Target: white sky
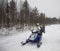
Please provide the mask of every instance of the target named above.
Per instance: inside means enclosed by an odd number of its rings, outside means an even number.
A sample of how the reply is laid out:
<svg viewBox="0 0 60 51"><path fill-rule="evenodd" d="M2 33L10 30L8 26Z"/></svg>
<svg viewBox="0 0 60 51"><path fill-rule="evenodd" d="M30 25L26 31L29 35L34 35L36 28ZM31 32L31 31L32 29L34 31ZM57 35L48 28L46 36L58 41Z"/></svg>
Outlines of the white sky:
<svg viewBox="0 0 60 51"><path fill-rule="evenodd" d="M43 12L44 13L49 17L58 17L56 18L60 17L60 0L28 0L29 4L31 7L35 7L36 6L38 8L39 12Z"/></svg>

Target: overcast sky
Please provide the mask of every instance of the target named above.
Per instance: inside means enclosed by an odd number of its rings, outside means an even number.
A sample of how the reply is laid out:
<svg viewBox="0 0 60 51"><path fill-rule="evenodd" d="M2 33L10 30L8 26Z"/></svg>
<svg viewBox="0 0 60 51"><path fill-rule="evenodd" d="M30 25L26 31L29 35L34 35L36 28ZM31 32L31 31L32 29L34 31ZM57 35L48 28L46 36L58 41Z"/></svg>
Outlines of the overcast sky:
<svg viewBox="0 0 60 51"><path fill-rule="evenodd" d="M40 12L41 12L45 13L47 17L58 17L56 18L60 17L60 0L28 0L28 2L30 6L30 7L34 8L36 6L39 11ZM21 0L17 1L19 2ZM23 0L23 1L24 1L25 0Z"/></svg>
<svg viewBox="0 0 60 51"><path fill-rule="evenodd" d="M56 18L60 17L60 0L28 0L29 4L31 7L35 7L36 6L38 8L39 12L43 12L44 13L49 17L58 17Z"/></svg>

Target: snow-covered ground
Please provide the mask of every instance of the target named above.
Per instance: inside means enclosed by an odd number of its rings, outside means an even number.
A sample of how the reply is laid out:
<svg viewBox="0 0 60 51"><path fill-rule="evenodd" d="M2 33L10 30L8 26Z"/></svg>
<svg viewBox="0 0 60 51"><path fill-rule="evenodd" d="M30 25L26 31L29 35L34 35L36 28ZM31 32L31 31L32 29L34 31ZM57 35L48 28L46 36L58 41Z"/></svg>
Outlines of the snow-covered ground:
<svg viewBox="0 0 60 51"><path fill-rule="evenodd" d="M7 36L0 36L0 51L60 51L60 25L48 25L50 26L46 26L46 33L44 34L43 32L42 42L43 42L40 48L37 48L36 44L27 44L24 46L21 45L21 41L25 41L29 36L31 33L32 32L28 30L22 31L24 32L20 31L15 31L17 30L10 31L14 33L11 33L15 35ZM2 33L0 29L0 33L1 32L0 34ZM6 32L6 31L5 30L5 32ZM4 33L4 32L3 31L3 33Z"/></svg>

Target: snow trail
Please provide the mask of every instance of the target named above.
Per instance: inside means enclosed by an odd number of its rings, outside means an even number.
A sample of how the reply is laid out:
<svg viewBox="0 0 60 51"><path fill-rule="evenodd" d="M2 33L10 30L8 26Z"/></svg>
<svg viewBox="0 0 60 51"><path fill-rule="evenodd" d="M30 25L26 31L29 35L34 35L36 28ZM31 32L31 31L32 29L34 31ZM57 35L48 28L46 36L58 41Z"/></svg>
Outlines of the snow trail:
<svg viewBox="0 0 60 51"><path fill-rule="evenodd" d="M29 43L24 46L21 45L21 41L25 41L29 36L31 33L29 30L26 30L22 32L16 32L18 33L12 36L0 37L0 51L60 51L60 25L49 25L51 26L46 26L46 32L47 33L43 34L42 41L43 43L40 48L39 47L38 49L36 44L29 44Z"/></svg>

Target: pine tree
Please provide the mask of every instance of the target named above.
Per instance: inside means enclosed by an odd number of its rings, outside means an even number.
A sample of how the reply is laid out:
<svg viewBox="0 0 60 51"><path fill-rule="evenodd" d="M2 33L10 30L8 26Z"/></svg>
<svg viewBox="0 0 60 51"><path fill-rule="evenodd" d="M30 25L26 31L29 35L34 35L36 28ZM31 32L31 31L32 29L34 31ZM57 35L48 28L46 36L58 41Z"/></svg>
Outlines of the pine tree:
<svg viewBox="0 0 60 51"><path fill-rule="evenodd" d="M27 0L25 0L25 2L23 4L23 13L24 23L27 24L28 24L29 12L29 5Z"/></svg>
<svg viewBox="0 0 60 51"><path fill-rule="evenodd" d="M32 11L32 16L33 14L32 19L33 24L35 24L40 21L38 20L39 18L39 14L37 8L35 7Z"/></svg>
<svg viewBox="0 0 60 51"><path fill-rule="evenodd" d="M2 27L4 27L5 17L5 9L4 11L5 7L4 8L5 4L4 6L4 0L1 0L0 5L0 20L1 18L0 22Z"/></svg>
<svg viewBox="0 0 60 51"><path fill-rule="evenodd" d="M40 24L45 24L45 14L41 13L39 18Z"/></svg>
<svg viewBox="0 0 60 51"><path fill-rule="evenodd" d="M7 27L11 26L9 25L10 21L9 16L9 9L8 0L7 0L6 6L6 10L5 14L6 12L5 23L6 27Z"/></svg>
<svg viewBox="0 0 60 51"><path fill-rule="evenodd" d="M10 7L9 11L10 13L10 24L12 27L15 23L16 13L17 9L16 8L16 4L14 0L11 0L9 6L10 4L9 8Z"/></svg>

